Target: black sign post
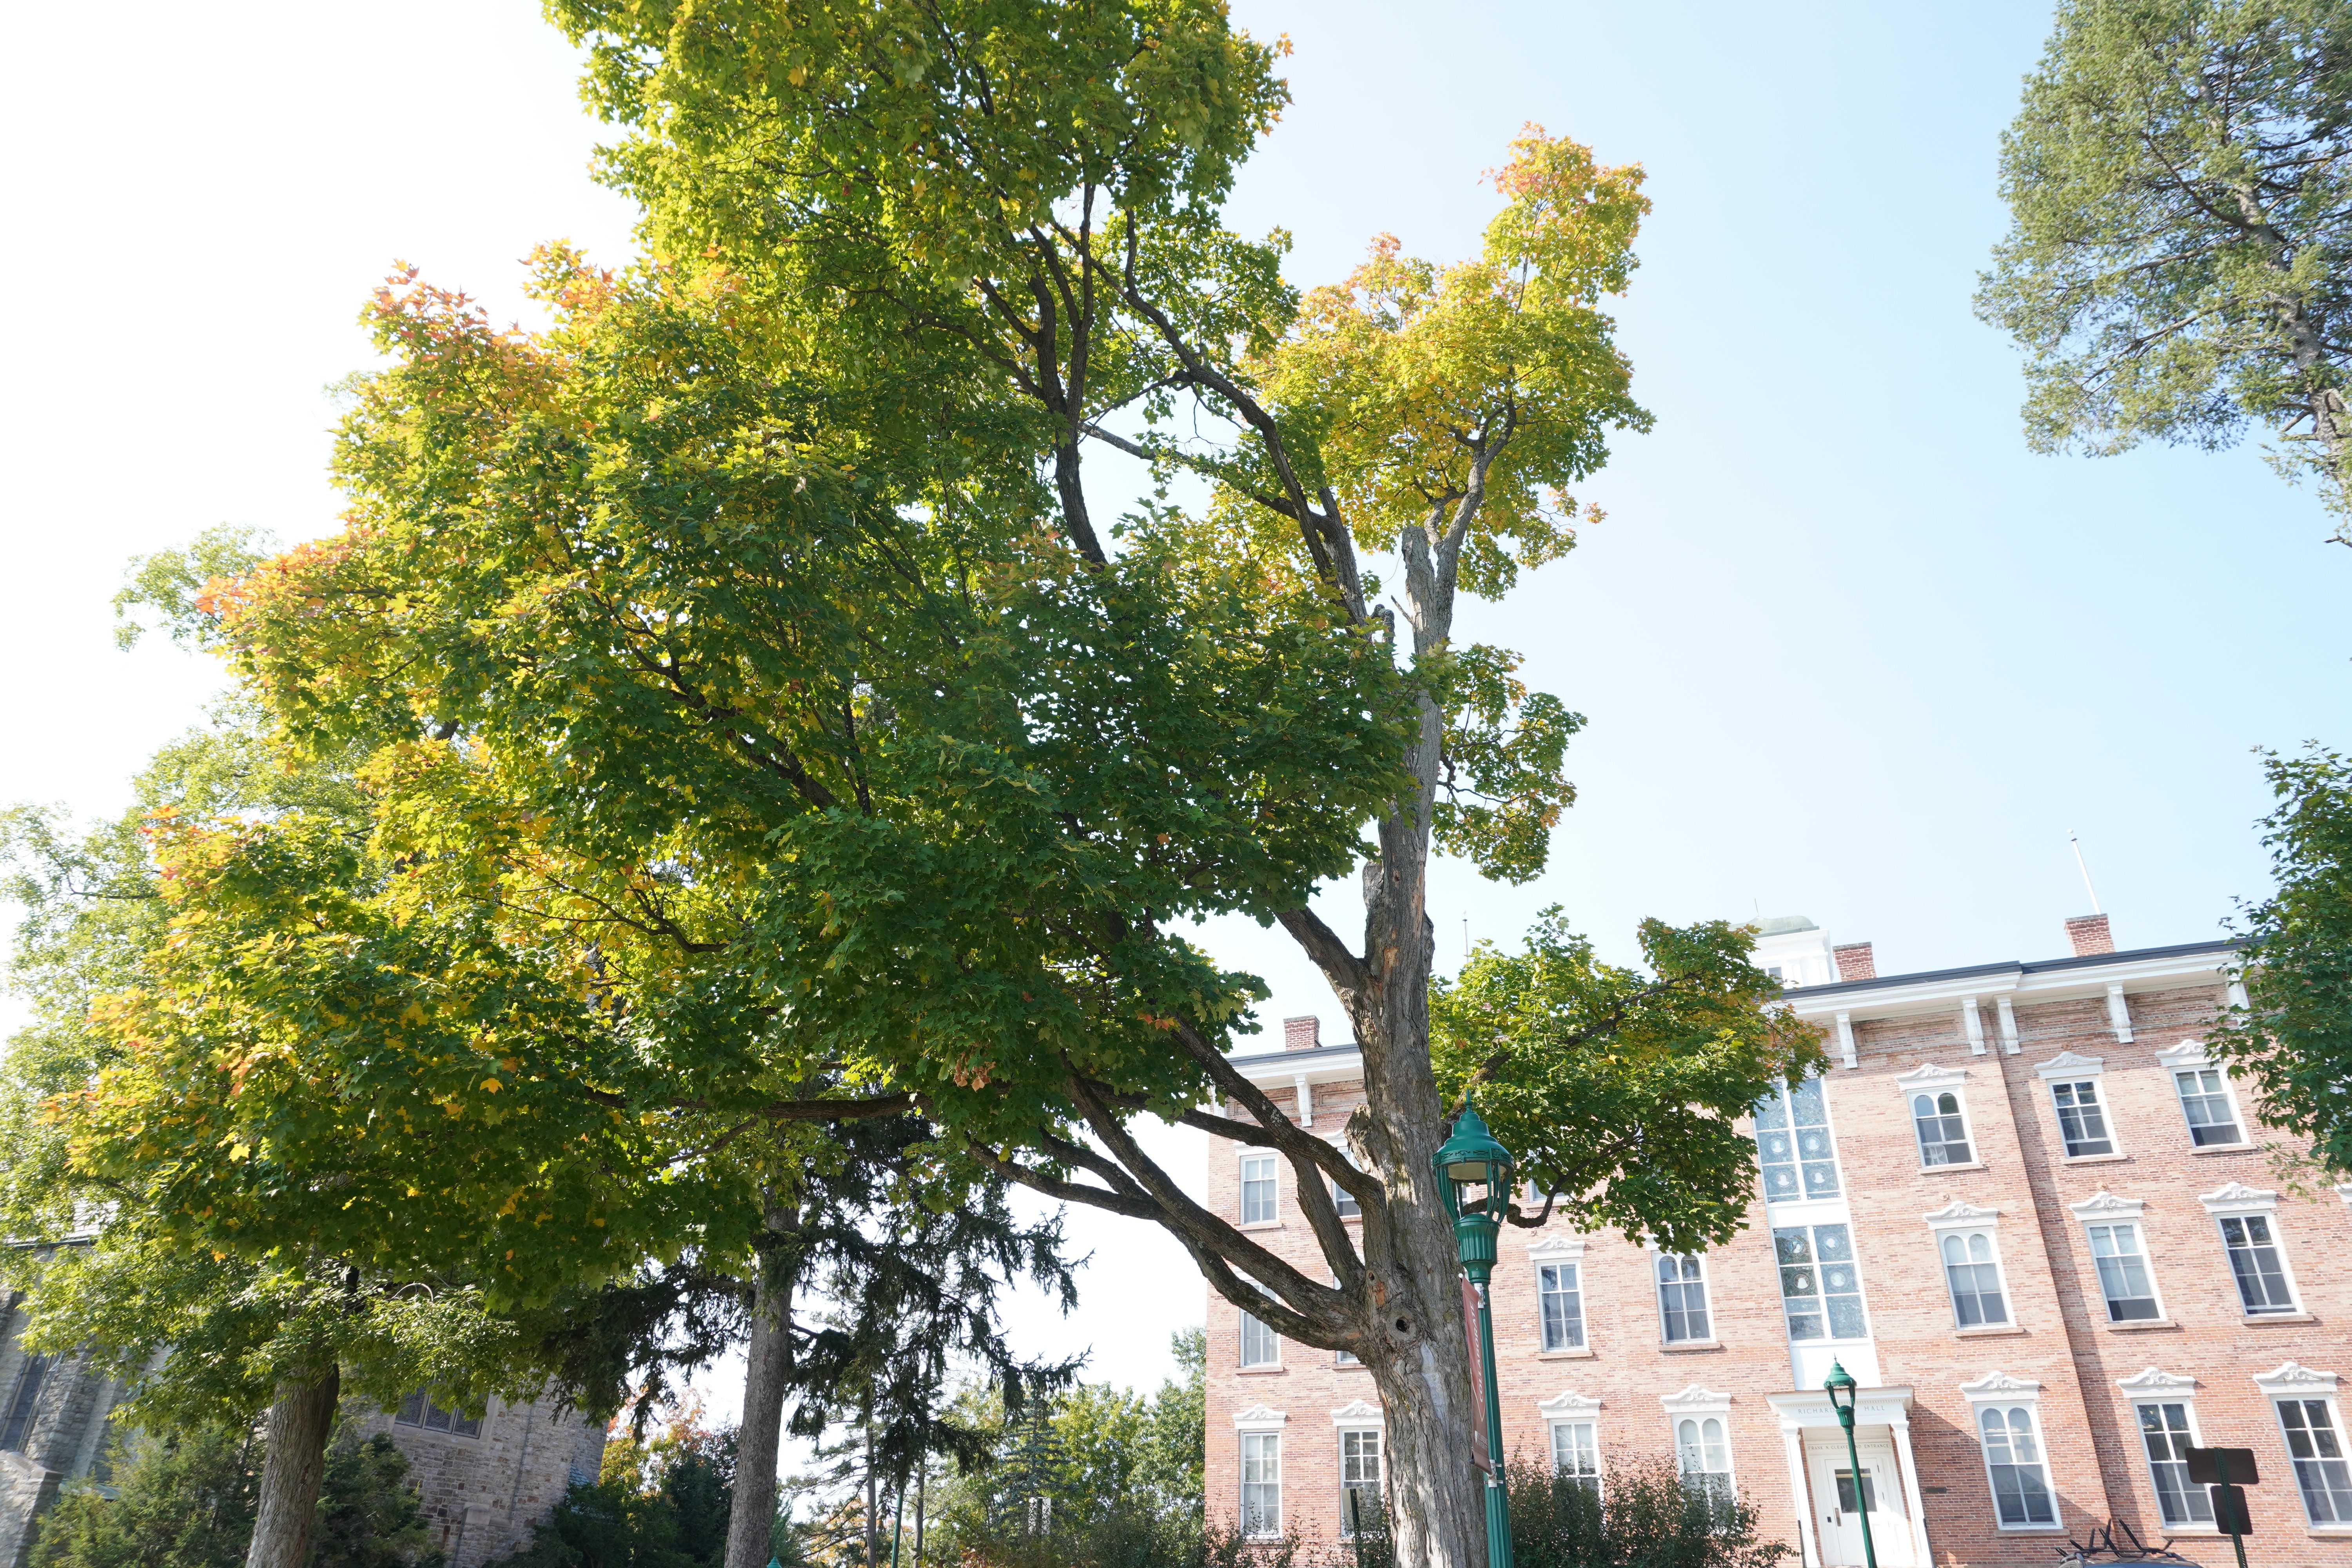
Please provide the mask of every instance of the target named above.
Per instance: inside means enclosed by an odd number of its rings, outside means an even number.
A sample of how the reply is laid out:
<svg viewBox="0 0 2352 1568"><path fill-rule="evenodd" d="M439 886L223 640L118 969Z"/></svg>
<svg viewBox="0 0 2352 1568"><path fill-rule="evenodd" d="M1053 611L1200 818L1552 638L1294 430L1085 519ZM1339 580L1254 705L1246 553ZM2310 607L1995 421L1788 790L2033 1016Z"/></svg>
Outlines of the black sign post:
<svg viewBox="0 0 2352 1568"><path fill-rule="evenodd" d="M2190 1482L2210 1486L2217 1524L2230 1533L2239 1568L2247 1568L2242 1537L2252 1533L2243 1487L2260 1484L2252 1449L2241 1447L2190 1447L2184 1449Z"/></svg>

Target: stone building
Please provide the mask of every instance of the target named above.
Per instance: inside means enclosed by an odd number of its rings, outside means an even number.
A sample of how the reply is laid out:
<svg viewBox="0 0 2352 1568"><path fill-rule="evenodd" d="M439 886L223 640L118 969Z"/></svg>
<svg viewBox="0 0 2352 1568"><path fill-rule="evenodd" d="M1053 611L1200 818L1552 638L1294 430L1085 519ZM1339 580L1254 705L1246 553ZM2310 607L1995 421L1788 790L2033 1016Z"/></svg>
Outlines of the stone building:
<svg viewBox="0 0 2352 1568"><path fill-rule="evenodd" d="M417 1396L391 1415L346 1408L351 1430L360 1438L385 1430L407 1456L437 1546L448 1552L451 1568L472 1568L524 1542L572 1481L596 1478L606 1439L603 1426L572 1411L558 1411L552 1399L516 1406L494 1400L479 1421L467 1421ZM106 1464L115 1407L130 1391L80 1357L28 1355L18 1343L26 1317L13 1293L5 1302L5 1335L0 1342L0 1568L22 1568L32 1545L35 1522L68 1480L111 1484Z"/></svg>
<svg viewBox="0 0 2352 1568"><path fill-rule="evenodd" d="M2199 1043L2232 986L2226 942L2115 952L2105 916L2068 922L2073 957L1879 977L1867 943L1835 947L1808 921L1767 921L1756 961L1780 974L1796 1012L1825 1029L1832 1063L1822 1076L1757 1108L1761 1186L1742 1233L1706 1256L1678 1258L1612 1233L1506 1227L1492 1295L1506 1448L1606 1486L1612 1465L1634 1455L1672 1458L1692 1485L1742 1491L1810 1568L1863 1563L1858 1509L1866 1509L1881 1565L2045 1563L2066 1541L2115 1518L2209 1564L2228 1561L2205 1489L2189 1484L2179 1449L2195 1443L2253 1448L2261 1471L2249 1505L2263 1563L2352 1568L2352 1481L2338 1378L2352 1370L2352 1188L2299 1192L2282 1176L2251 1100ZM1211 1510L1260 1529L1341 1537L1345 1492L1382 1482L1381 1409L1365 1370L1279 1338L1211 1294L1207 1479ZM1302 1018L1286 1026L1286 1049L1235 1060L1295 1121L1332 1138L1361 1099L1360 1057ZM1209 1152L1208 1201L1306 1268L1323 1267L1296 1205L1288 1163L1227 1142ZM1835 1359L1859 1381L1860 1486L1821 1383Z"/></svg>

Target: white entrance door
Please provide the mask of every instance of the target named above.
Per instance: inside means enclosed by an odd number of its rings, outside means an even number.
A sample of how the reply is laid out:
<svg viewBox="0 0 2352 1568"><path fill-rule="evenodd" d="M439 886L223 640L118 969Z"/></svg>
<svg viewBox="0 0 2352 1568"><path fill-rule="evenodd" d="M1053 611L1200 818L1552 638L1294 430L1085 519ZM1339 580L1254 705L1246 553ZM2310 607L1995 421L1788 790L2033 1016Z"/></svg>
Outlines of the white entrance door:
<svg viewBox="0 0 2352 1568"><path fill-rule="evenodd" d="M1872 1543L1879 1568L1909 1568L1914 1562L1912 1536L1891 1440L1856 1433L1863 1483L1857 1488L1842 1430L1807 1443L1812 1500L1826 1568L1860 1568L1865 1563L1860 1509L1867 1506Z"/></svg>

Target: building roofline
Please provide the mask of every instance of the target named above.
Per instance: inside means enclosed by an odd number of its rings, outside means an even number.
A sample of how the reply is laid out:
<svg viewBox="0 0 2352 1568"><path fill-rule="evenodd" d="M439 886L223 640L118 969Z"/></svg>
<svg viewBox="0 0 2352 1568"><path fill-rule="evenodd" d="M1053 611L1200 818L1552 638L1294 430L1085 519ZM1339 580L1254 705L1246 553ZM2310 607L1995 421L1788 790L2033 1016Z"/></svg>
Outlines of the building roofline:
<svg viewBox="0 0 2352 1568"><path fill-rule="evenodd" d="M1286 1049L1233 1056L1227 1059L1234 1066L1259 1066L1272 1062L1316 1063L1358 1053L1360 1047L1355 1041L1301 1049Z"/></svg>
<svg viewBox="0 0 2352 1568"><path fill-rule="evenodd" d="M1933 984L1970 978L2014 973L2021 975L2119 965L2236 951L2242 942L2229 940L2155 947L2035 962L2017 961L1875 977L1871 979L1790 988L1783 994L1808 1001L1825 996L1863 994L1898 986Z"/></svg>

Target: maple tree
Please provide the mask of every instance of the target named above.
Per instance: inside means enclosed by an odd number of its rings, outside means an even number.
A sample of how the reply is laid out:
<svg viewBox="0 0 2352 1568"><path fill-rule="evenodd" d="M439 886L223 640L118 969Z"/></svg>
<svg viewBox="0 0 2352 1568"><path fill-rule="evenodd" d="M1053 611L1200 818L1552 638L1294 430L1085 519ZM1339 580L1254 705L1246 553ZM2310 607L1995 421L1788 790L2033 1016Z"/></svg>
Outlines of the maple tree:
<svg viewBox="0 0 2352 1568"><path fill-rule="evenodd" d="M2001 149L2001 185L2012 219L1977 297L1979 317L2008 331L2027 353L2026 436L2035 449L2118 453L2149 438L2213 449L2235 442L2250 424L2269 428L2282 443L2272 461L2287 477L2314 476L2338 513L2352 510L2352 416L2342 392L2352 353L2341 326L2352 289L2352 17L2325 0L2065 0ZM2335 541L2352 544L2352 521L2339 521Z"/></svg>

